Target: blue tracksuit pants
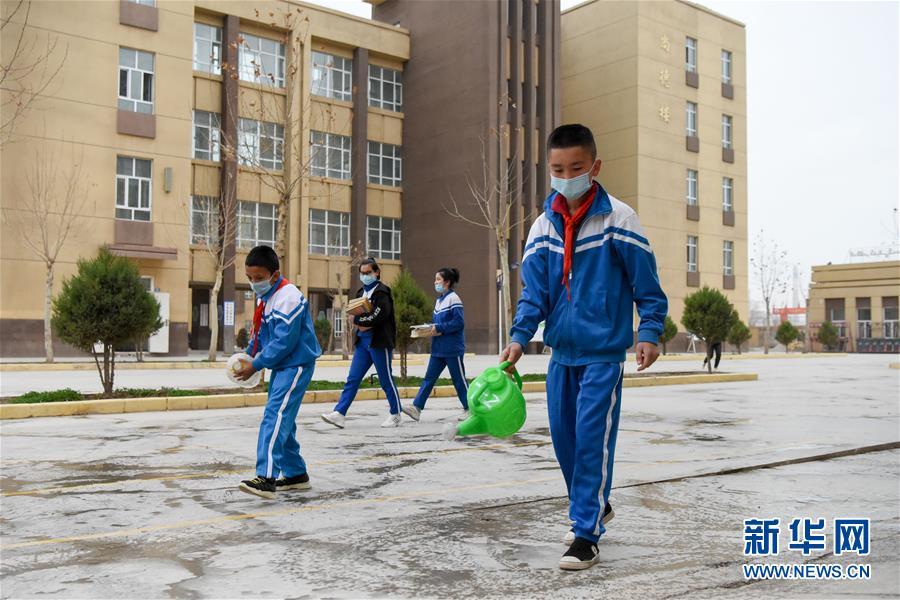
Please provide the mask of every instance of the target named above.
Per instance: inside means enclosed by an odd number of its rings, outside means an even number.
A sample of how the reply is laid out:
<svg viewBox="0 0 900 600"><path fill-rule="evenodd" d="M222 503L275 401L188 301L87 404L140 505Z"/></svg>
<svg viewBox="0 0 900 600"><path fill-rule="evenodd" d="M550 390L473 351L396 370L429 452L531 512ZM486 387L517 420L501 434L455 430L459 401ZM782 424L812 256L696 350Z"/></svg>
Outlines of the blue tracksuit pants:
<svg viewBox="0 0 900 600"><path fill-rule="evenodd" d="M580 366L565 366L551 360L547 377L547 394L551 436L555 452L566 482L569 499L569 517L576 535L596 543L605 530L601 520L611 490L615 447L620 414L622 381L624 363L596 363Z"/></svg>
<svg viewBox="0 0 900 600"><path fill-rule="evenodd" d="M268 478L277 477L279 473L286 477L292 477L304 474L307 470L305 462L300 453L300 446L296 437L296 420L304 393L314 373L315 362L305 366L280 369L272 371L269 386L267 403L265 407L258 438L256 472L258 476Z"/></svg>
<svg viewBox="0 0 900 600"><path fill-rule="evenodd" d="M361 334L351 362L349 374L338 403L334 409L342 415L346 414L357 393L358 389L363 378L374 363L381 386L387 397L391 414L398 414L400 410L399 395L393 380L391 370L392 350L385 348L370 348L371 335Z"/></svg>
<svg viewBox="0 0 900 600"><path fill-rule="evenodd" d="M462 356L452 357L438 357L431 354L425 376L413 404L419 409L423 410L438 377L443 373L444 369L448 368L460 402L464 410L468 410L467 395L468 384L465 377L465 370Z"/></svg>

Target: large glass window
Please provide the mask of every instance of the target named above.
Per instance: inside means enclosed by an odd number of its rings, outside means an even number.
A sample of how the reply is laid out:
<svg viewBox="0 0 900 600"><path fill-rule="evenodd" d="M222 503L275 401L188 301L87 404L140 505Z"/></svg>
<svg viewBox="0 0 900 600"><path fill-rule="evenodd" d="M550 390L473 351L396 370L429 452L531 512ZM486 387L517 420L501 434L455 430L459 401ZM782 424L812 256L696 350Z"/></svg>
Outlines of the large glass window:
<svg viewBox="0 0 900 600"><path fill-rule="evenodd" d="M284 127L278 124L241 118L239 123L238 154L240 164L255 166L271 170L283 170Z"/></svg>
<svg viewBox="0 0 900 600"><path fill-rule="evenodd" d="M245 33L241 33L243 41L239 48L240 80L266 84L281 88L285 87L285 44L277 41Z"/></svg>
<svg viewBox="0 0 900 600"><path fill-rule="evenodd" d="M119 78L118 109L149 114L153 114L153 93L154 57L152 53L126 48L119 48Z"/></svg>
<svg viewBox="0 0 900 600"><path fill-rule="evenodd" d="M369 90L368 101L371 106L393 111L402 111L402 98L403 94L402 73L396 70L369 64Z"/></svg>
<svg viewBox="0 0 900 600"><path fill-rule="evenodd" d="M312 176L325 177L337 179L351 179L351 137L315 131L311 131L311 167L310 171Z"/></svg>
<svg viewBox="0 0 900 600"><path fill-rule="evenodd" d="M872 321L871 298L865 298L856 298L857 324L857 335L858 339L872 338Z"/></svg>
<svg viewBox="0 0 900 600"><path fill-rule="evenodd" d="M400 220L391 218L376 216L367 216L367 245L368 253L376 258L400 260L401 252L401 239Z"/></svg>
<svg viewBox="0 0 900 600"><path fill-rule="evenodd" d="M733 121L731 116L722 114L722 147L728 149L732 148L732 143Z"/></svg>
<svg viewBox="0 0 900 600"><path fill-rule="evenodd" d="M732 83L732 52L723 49L721 52L722 82L728 84Z"/></svg>
<svg viewBox="0 0 900 600"><path fill-rule="evenodd" d="M698 133L697 120L697 116L698 112L696 103L688 101L686 104L686 136L696 137Z"/></svg>
<svg viewBox="0 0 900 600"><path fill-rule="evenodd" d="M191 244L207 244L218 237L219 219L219 208L218 199L214 197L204 196L192 196L191 202L190 237Z"/></svg>
<svg viewBox="0 0 900 600"><path fill-rule="evenodd" d="M733 241L727 241L723 241L723 275L730 276L734 275L733 268L734 248Z"/></svg>
<svg viewBox="0 0 900 600"><path fill-rule="evenodd" d="M217 113L195 110L193 112L193 157L197 159L216 161L220 161L220 115Z"/></svg>
<svg viewBox="0 0 900 600"><path fill-rule="evenodd" d="M400 186L402 181L402 167L401 150L399 146L383 143L368 141L368 179L369 183L391 186Z"/></svg>
<svg viewBox="0 0 900 600"><path fill-rule="evenodd" d="M696 272L698 269L697 259L698 241L697 237L688 235L687 238L687 268L688 272Z"/></svg>
<svg viewBox="0 0 900 600"><path fill-rule="evenodd" d="M151 181L152 164L150 160L122 156L118 156L116 174L116 218L125 220L150 221L151 214L152 180Z"/></svg>
<svg viewBox="0 0 900 600"><path fill-rule="evenodd" d="M686 199L688 205L698 205L698 171L691 169L687 169L686 182Z"/></svg>
<svg viewBox="0 0 900 600"><path fill-rule="evenodd" d="M891 297L883 297L882 300L884 331L884 337L891 339L900 338L900 307L897 296Z"/></svg>
<svg viewBox="0 0 900 600"><path fill-rule="evenodd" d="M194 23L193 70L215 74L219 74L221 67L222 47L222 28L201 23Z"/></svg>
<svg viewBox="0 0 900 600"><path fill-rule="evenodd" d="M252 248L259 245L275 246L278 214L277 206L273 204L243 201L239 201L237 209L237 248Z"/></svg>
<svg viewBox="0 0 900 600"><path fill-rule="evenodd" d="M733 192L734 186L733 179L728 177L722 177L722 203L723 211L729 212L733 210Z"/></svg>
<svg viewBox="0 0 900 600"><path fill-rule="evenodd" d="M690 37L686 37L685 48L685 69L690 72L697 72L697 40Z"/></svg>
<svg viewBox="0 0 900 600"><path fill-rule="evenodd" d="M327 53L312 51L312 82L311 93L314 95L346 101L352 100L352 59L345 58Z"/></svg>
<svg viewBox="0 0 900 600"><path fill-rule="evenodd" d="M350 241L350 214L342 212L310 209L309 228L309 252L313 254L349 256Z"/></svg>

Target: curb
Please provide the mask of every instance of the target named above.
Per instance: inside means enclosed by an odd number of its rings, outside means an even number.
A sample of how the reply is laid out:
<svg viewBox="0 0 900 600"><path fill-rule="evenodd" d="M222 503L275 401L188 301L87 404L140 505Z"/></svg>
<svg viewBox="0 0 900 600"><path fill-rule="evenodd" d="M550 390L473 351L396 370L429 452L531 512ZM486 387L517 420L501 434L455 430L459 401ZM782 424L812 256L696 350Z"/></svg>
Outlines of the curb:
<svg viewBox="0 0 900 600"><path fill-rule="evenodd" d="M181 362L128 362L116 364L116 370L182 370L205 369L225 369L226 361L209 362L205 361L183 361ZM92 362L80 362L76 363L0 363L0 372L43 372L66 371L96 371L96 365ZM319 359L316 363L317 367L348 367L352 360L333 359ZM425 364L425 359L421 355L414 357L407 357L408 365L420 366Z"/></svg>
<svg viewBox="0 0 900 600"><path fill-rule="evenodd" d="M213 409L264 406L267 399L267 393L257 392L199 396L134 398L130 399L86 400L68 402L0 405L0 420L19 419L38 417L71 416L94 414L116 414L140 412ZM757 381L758 375L754 373L677 375L664 375L649 377L625 377L623 387L639 387L748 381ZM339 399L341 390L308 391L303 398L304 404L333 403ZM387 399L382 389L362 389L357 393L356 400L370 400ZM454 386L439 386L434 388L431 397L456 397ZM523 386L523 393L541 393L546 391L545 382L526 382ZM401 398L414 398L419 388L402 387L397 389Z"/></svg>
<svg viewBox="0 0 900 600"><path fill-rule="evenodd" d="M758 353L736 354L725 354L723 351L722 358L722 362L734 360L780 359L785 358L791 359L832 357L836 358L843 357L847 357L848 353L806 353L798 352L792 353L772 353L768 354ZM656 361L702 361L705 356L702 352L690 354L674 354L660 355ZM629 354L630 358L634 354Z"/></svg>

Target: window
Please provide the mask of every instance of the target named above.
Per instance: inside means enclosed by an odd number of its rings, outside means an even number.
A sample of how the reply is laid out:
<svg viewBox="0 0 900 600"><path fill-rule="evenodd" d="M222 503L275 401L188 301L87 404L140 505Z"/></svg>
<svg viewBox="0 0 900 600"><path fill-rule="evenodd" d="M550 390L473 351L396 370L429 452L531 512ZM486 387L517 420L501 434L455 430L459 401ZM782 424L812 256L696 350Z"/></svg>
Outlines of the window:
<svg viewBox="0 0 900 600"><path fill-rule="evenodd" d="M351 179L351 137L315 131L311 131L311 143L312 149L311 176L326 177L338 179Z"/></svg>
<svg viewBox="0 0 900 600"><path fill-rule="evenodd" d="M894 339L900 337L900 308L898 308L898 296L892 297L882 297L884 329L884 338Z"/></svg>
<svg viewBox="0 0 900 600"><path fill-rule="evenodd" d="M241 118L239 123L238 154L240 164L249 165L271 170L283 170L284 127L278 124Z"/></svg>
<svg viewBox="0 0 900 600"><path fill-rule="evenodd" d="M871 319L872 315L870 298L856 298L857 320L857 339L872 338L872 326Z"/></svg>
<svg viewBox="0 0 900 600"><path fill-rule="evenodd" d="M208 25L201 23L194 23L193 70L211 73L219 73L221 62L222 29L219 27Z"/></svg>
<svg viewBox="0 0 900 600"><path fill-rule="evenodd" d="M150 221L151 213L151 172L152 164L150 160L118 156L116 174L116 219L143 221Z"/></svg>
<svg viewBox="0 0 900 600"><path fill-rule="evenodd" d="M237 209L237 237L236 244L238 248L252 248L259 245L267 245L271 247L275 246L278 214L277 206L273 204L243 201L239 201Z"/></svg>
<svg viewBox="0 0 900 600"><path fill-rule="evenodd" d="M698 205L698 173L696 170L688 169L686 178L687 186L686 198L688 205Z"/></svg>
<svg viewBox="0 0 900 600"><path fill-rule="evenodd" d="M687 238L687 268L688 272L697 272L697 253L698 241L696 236L689 236Z"/></svg>
<svg viewBox="0 0 900 600"><path fill-rule="evenodd" d="M285 45L280 42L245 33L241 33L243 41L239 48L239 71L241 80L245 81L270 84L280 88L285 87Z"/></svg>
<svg viewBox="0 0 900 600"><path fill-rule="evenodd" d="M155 6L155 0L127 0L129 1L136 4L140 4L148 6Z"/></svg>
<svg viewBox="0 0 900 600"><path fill-rule="evenodd" d="M313 51L312 56L312 81L311 94L346 101L352 100L351 89L352 60L334 55Z"/></svg>
<svg viewBox="0 0 900 600"><path fill-rule="evenodd" d="M376 258L400 260L401 240L400 221L396 219L376 216L367 216L367 252Z"/></svg>
<svg viewBox="0 0 900 600"><path fill-rule="evenodd" d="M119 80L118 109L127 111L153 114L153 89L154 57L152 53L126 48L119 48Z"/></svg>
<svg viewBox="0 0 900 600"><path fill-rule="evenodd" d="M725 50L721 50L722 82L728 84L732 83L732 52Z"/></svg>
<svg viewBox="0 0 900 600"><path fill-rule="evenodd" d="M315 254L349 256L350 225L350 213L310 209L309 230L309 252Z"/></svg>
<svg viewBox="0 0 900 600"><path fill-rule="evenodd" d="M220 159L220 115L217 113L195 110L193 112L193 158L218 162Z"/></svg>
<svg viewBox="0 0 900 600"><path fill-rule="evenodd" d="M686 37L685 49L686 55L685 53L686 58L685 69L690 72L697 72L697 40L690 37Z"/></svg>
<svg viewBox="0 0 900 600"><path fill-rule="evenodd" d="M400 147L390 144L368 141L368 179L369 183L391 186L400 186L402 181Z"/></svg>
<svg viewBox="0 0 900 600"><path fill-rule="evenodd" d="M343 326L345 318L343 311L333 310L333 333L335 338L340 338L343 334Z"/></svg>
<svg viewBox="0 0 900 600"><path fill-rule="evenodd" d="M727 241L723 241L723 274L726 276L733 276L733 256L734 252L733 241Z"/></svg>
<svg viewBox="0 0 900 600"><path fill-rule="evenodd" d="M192 196L191 203L190 226L190 243L195 244L209 244L210 240L215 239L218 235L219 221L219 208L218 199L214 197L202 196Z"/></svg>
<svg viewBox="0 0 900 600"><path fill-rule="evenodd" d="M825 298L825 304L826 320L832 323L837 328L839 337L846 337L845 308L845 300L842 298Z"/></svg>
<svg viewBox="0 0 900 600"><path fill-rule="evenodd" d="M686 105L686 135L692 137L696 137L698 133L697 128L697 104L693 102L688 101Z"/></svg>
<svg viewBox="0 0 900 600"><path fill-rule="evenodd" d="M732 148L732 117L728 115L722 115L722 147L728 149Z"/></svg>
<svg viewBox="0 0 900 600"><path fill-rule="evenodd" d="M722 177L722 201L723 211L728 212L733 211L733 179L728 177Z"/></svg>
<svg viewBox="0 0 900 600"><path fill-rule="evenodd" d="M368 101L370 106L398 112L402 110L402 101L403 89L400 71L373 65L369 65L369 90Z"/></svg>

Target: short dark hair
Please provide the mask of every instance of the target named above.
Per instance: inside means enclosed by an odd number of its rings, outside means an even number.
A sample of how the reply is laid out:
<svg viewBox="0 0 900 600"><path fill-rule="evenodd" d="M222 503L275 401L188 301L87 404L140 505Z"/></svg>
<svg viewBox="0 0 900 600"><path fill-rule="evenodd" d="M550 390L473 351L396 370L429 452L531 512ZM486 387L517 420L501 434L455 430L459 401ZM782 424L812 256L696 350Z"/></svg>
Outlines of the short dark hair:
<svg viewBox="0 0 900 600"><path fill-rule="evenodd" d="M248 254L245 260L245 266L255 266L267 269L270 273L274 273L280 269L280 265L278 255L271 247L265 245L261 245L253 248Z"/></svg>
<svg viewBox="0 0 900 600"><path fill-rule="evenodd" d="M448 267L440 268L437 273L441 276L442 279L449 282L451 288L460 281L460 277L459 272L456 268Z"/></svg>
<svg viewBox="0 0 900 600"><path fill-rule="evenodd" d="M375 259L371 257L367 257L362 259L360 263L359 268L361 269L362 266L367 265L371 266L373 270L376 274L379 279L380 279L381 270Z"/></svg>
<svg viewBox="0 0 900 600"><path fill-rule="evenodd" d="M548 137L547 144L547 152L555 148L558 149L574 147L582 147L590 152L592 159L596 159L597 153L596 144L592 133L590 129L580 124L566 124L558 127L552 131Z"/></svg>

